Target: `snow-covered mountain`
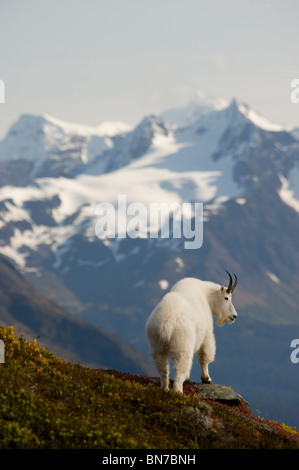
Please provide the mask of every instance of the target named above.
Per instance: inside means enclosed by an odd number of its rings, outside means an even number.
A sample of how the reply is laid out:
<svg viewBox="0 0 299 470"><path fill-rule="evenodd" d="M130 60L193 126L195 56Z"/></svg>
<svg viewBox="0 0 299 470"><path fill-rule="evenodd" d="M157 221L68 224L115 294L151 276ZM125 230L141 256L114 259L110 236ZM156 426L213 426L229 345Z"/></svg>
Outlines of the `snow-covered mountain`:
<svg viewBox="0 0 299 470"><path fill-rule="evenodd" d="M264 354L262 344L277 334L276 325L291 329L279 329L280 345L283 337L289 349L289 331L299 327L298 312L299 253L298 248L299 214L299 141L296 133L271 123L248 106L233 99L230 103L205 101L201 97L184 108L168 110L159 116L147 116L133 129L110 123L108 132L103 126L91 129L63 123L47 116L21 116L0 144L0 253L10 258L40 290L67 310L89 322L111 330L123 340L146 353L148 347L143 333L145 320L154 305L174 282L185 275L227 283L225 269L235 272L240 280L234 301L241 318L240 324L225 333L233 346L235 331L239 331L241 348L250 347L250 334L255 336L256 354ZM149 210L151 203L203 203L203 245L197 250L185 249L184 238L158 236L152 239L147 232L143 237L132 238L123 233L124 238L98 239L95 230L99 215L97 208L100 203L109 203L115 210L115 220L122 225L117 213L119 195L125 196L127 207L132 203L140 203ZM254 371L248 362L249 377L259 373L260 390L268 389L260 365ZM249 356L239 351L246 364ZM286 373L287 367L284 362L280 374ZM241 364L236 364L236 370L242 375ZM221 371L232 370L224 364ZM236 377L236 387L241 386Z"/></svg>
<svg viewBox="0 0 299 470"><path fill-rule="evenodd" d="M128 131L129 126L118 122L105 122L94 128L86 126L68 123L56 119L48 115L32 115L24 114L11 127L6 137L0 144L0 168L2 175L0 179L0 184L4 185L8 183L22 185L27 184L37 177L45 177L72 176L94 160L96 156L112 146L111 139L115 134ZM21 174L16 174L17 169L21 170Z"/></svg>
<svg viewBox="0 0 299 470"><path fill-rule="evenodd" d="M127 203L138 202L147 206L151 203L180 203L195 201L204 203L205 221L212 214L216 214L227 201L234 200L241 204L245 203L247 193L265 179L276 189L283 202L293 208L298 209L298 143L291 134L268 122L248 107L233 100L228 106L206 110L207 106L193 105L193 109L198 108L191 123L175 127L156 116L145 117L135 129L125 131L125 126L121 127L121 132L113 136L112 125L108 136L101 135L92 128L64 123L48 117L23 115L0 144L0 166L22 161L32 165L25 184L20 184L10 191L8 185L12 186L10 174L2 173L2 187L0 191L2 227L11 227L8 239L2 241L1 253L11 256L23 269L33 268L30 254L39 252L40 244L50 247L56 268L60 265L60 253L65 251L70 239L79 233L90 240L95 238L96 206L104 201L117 205L118 195L125 194ZM111 253L116 257L118 243L111 241ZM168 246L177 245L177 240L170 240Z"/></svg>

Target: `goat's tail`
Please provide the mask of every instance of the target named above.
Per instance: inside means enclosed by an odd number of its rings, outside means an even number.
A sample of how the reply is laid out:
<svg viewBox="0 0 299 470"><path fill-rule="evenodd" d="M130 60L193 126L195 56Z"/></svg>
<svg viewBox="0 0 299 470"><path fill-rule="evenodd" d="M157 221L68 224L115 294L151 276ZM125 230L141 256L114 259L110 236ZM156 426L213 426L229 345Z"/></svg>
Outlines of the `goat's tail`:
<svg viewBox="0 0 299 470"><path fill-rule="evenodd" d="M174 328L174 324L173 323L170 319L167 319L162 322L161 321L159 332L160 339L165 343L169 343Z"/></svg>

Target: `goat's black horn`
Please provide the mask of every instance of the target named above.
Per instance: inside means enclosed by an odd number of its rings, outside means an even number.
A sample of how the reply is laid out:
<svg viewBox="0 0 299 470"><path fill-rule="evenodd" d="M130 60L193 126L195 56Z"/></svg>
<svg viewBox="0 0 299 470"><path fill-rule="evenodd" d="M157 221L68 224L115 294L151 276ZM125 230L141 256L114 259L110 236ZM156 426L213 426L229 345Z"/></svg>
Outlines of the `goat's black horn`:
<svg viewBox="0 0 299 470"><path fill-rule="evenodd" d="M231 289L232 287L232 278L230 273L226 270L227 274L228 274L230 279L229 284L226 290L227 293L229 293L233 290Z"/></svg>
<svg viewBox="0 0 299 470"><path fill-rule="evenodd" d="M238 280L237 276L233 273L234 277L235 277L235 281L231 289L231 291L232 293L237 285L238 281Z"/></svg>

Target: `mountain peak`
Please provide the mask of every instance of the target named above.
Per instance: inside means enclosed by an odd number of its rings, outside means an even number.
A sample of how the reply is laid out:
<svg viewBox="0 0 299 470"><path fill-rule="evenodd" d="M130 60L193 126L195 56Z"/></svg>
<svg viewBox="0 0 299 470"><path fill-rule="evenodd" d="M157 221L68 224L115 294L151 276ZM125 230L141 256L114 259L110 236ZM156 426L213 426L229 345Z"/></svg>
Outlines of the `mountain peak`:
<svg viewBox="0 0 299 470"><path fill-rule="evenodd" d="M7 135L0 143L0 161L5 162L10 162L21 161L30 163L28 179L39 176L64 176L83 165L89 162L111 145L109 137L104 135L103 128L99 128L70 123L57 119L47 114L38 115L32 114L22 114L16 122L11 127ZM110 134L113 128L110 125Z"/></svg>
<svg viewBox="0 0 299 470"><path fill-rule="evenodd" d="M216 97L212 97L207 95L203 92L201 90L197 90L193 99L190 103L192 103L198 106L210 108L214 110L220 110L228 106L228 101L223 98Z"/></svg>
<svg viewBox="0 0 299 470"><path fill-rule="evenodd" d="M14 134L23 132L27 132L31 129L42 129L43 126L46 122L46 118L45 116L41 114L36 114L24 113L20 115L20 116L11 127L8 133L8 137L10 134Z"/></svg>
<svg viewBox="0 0 299 470"><path fill-rule="evenodd" d="M198 90L186 106L171 108L164 111L161 116L167 123L179 126L184 126L192 124L197 121L202 117L212 112L220 110L227 107L228 103L225 99L208 97L202 91Z"/></svg>
<svg viewBox="0 0 299 470"><path fill-rule="evenodd" d="M185 106L172 108L168 109L161 113L162 119L167 123L180 127L184 127L192 125L196 123L209 114L220 111L224 111L228 117L232 118L241 114L246 119L252 122L256 126L264 130L276 132L286 130L281 126L271 122L258 112L251 108L245 103L234 97L229 101L222 98L212 98L206 95L201 91L197 91L191 101Z"/></svg>
<svg viewBox="0 0 299 470"><path fill-rule="evenodd" d="M146 129L151 129L153 132L158 131L156 132L164 131L165 129L165 123L162 117L154 114L153 114L146 116L140 123L135 130L141 129L145 130Z"/></svg>

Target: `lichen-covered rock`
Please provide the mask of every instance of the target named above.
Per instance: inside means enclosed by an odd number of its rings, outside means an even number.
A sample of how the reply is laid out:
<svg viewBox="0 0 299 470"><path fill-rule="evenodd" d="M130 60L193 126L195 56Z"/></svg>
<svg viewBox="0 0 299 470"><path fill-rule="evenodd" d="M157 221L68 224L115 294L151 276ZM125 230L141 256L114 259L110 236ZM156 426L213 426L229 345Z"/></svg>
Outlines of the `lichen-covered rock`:
<svg viewBox="0 0 299 470"><path fill-rule="evenodd" d="M199 398L206 399L223 403L234 406L240 404L248 404L241 395L237 393L229 386L213 384L192 383L192 387L194 391L198 394Z"/></svg>

